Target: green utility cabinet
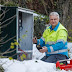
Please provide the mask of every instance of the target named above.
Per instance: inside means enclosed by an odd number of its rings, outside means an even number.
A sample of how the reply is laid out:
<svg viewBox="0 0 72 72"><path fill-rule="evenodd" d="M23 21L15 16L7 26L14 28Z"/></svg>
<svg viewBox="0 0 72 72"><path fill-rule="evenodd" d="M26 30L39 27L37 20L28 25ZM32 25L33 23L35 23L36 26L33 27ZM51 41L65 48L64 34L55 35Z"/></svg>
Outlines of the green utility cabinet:
<svg viewBox="0 0 72 72"><path fill-rule="evenodd" d="M20 58L22 54L24 54L27 56L24 58L23 59L27 60L32 59L33 44L32 40L33 36L33 23L34 25L33 18L33 11L31 10L19 7L8 7L0 6L0 15L2 15L0 21L0 27L1 25L0 32L1 30L0 36L1 40L0 41L0 52L2 53L6 51L10 48L9 52L10 50L11 52L3 55L5 56L9 56L10 58L10 56L16 59L21 60L21 58ZM11 44L15 43L15 41L17 45L13 45ZM9 47L14 46L14 47L13 49ZM17 44L18 43L20 44Z"/></svg>

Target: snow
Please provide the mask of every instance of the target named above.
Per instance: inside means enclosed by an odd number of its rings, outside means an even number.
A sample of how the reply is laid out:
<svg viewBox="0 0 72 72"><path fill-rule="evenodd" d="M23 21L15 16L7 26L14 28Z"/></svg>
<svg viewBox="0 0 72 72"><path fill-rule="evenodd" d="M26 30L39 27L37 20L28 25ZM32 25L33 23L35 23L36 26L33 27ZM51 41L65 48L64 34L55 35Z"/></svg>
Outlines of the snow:
<svg viewBox="0 0 72 72"><path fill-rule="evenodd" d="M72 43L68 43L68 44L69 56L71 60L72 58Z"/></svg>
<svg viewBox="0 0 72 72"><path fill-rule="evenodd" d="M33 46L33 59L41 59L44 55L45 57L45 53L41 53L37 50L36 45L35 43Z"/></svg>
<svg viewBox="0 0 72 72"><path fill-rule="evenodd" d="M56 68L56 64L52 63L50 63L44 62L40 60L45 54L44 53L40 53L36 48L36 46L34 43L33 48L33 59L31 60L17 61L19 60L10 60L7 58L1 58L0 60L0 64L2 64L2 65L5 70L5 72L72 72L72 71L58 70ZM72 49L72 43L69 43L68 45L71 50L70 49L70 54L72 52L71 49L72 51L71 47ZM72 54L71 54L70 58L71 58Z"/></svg>

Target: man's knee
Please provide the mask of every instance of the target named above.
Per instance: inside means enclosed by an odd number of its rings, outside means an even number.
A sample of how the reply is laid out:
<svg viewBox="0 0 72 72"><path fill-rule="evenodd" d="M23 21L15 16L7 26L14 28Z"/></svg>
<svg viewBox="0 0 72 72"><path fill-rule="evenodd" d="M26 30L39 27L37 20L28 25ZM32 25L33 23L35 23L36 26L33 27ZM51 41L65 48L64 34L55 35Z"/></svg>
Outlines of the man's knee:
<svg viewBox="0 0 72 72"><path fill-rule="evenodd" d="M66 56L61 54L55 54L57 55L52 55L48 57L46 56L45 56L40 60L51 63L55 63L59 60L63 60L66 59Z"/></svg>

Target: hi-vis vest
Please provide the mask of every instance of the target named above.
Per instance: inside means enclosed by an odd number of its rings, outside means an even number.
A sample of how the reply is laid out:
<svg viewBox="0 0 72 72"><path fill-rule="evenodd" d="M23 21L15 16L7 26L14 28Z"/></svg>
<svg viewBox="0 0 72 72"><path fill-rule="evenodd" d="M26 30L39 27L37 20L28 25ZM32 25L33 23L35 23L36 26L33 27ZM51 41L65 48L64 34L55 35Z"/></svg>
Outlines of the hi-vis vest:
<svg viewBox="0 0 72 72"><path fill-rule="evenodd" d="M52 31L50 28L51 26L47 28L44 32L42 37L40 38L42 39L37 40L37 44L40 44L42 46L46 46L48 48L48 52L46 52L47 57L48 56L52 54L62 54L67 56L68 57L67 43L67 37L68 33L65 27L63 26L59 23L58 24ZM58 46L56 50L55 46L53 49L53 46L51 46L56 44L56 46L58 42L63 42L63 45L62 46L64 47L60 48Z"/></svg>
<svg viewBox="0 0 72 72"><path fill-rule="evenodd" d="M54 44L59 41L67 42L65 41L68 39L64 39L63 37L63 40L60 36L59 38L59 33L57 33L61 30L65 30L67 33L67 30L60 24L57 30L57 31L52 30L52 32L50 28L48 28L44 31L42 39L45 41L45 44L50 44L48 45ZM61 32L61 34L62 34L62 33ZM64 35L64 34L63 33L63 35Z"/></svg>

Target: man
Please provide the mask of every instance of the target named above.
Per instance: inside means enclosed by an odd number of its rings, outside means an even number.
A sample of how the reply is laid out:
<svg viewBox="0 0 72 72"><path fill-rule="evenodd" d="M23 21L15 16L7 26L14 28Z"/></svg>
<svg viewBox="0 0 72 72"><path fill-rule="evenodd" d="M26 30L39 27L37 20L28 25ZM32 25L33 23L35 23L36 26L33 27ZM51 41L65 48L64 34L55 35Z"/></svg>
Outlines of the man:
<svg viewBox="0 0 72 72"><path fill-rule="evenodd" d="M67 36L68 34L66 28L62 25L61 24L59 21L59 14L56 12L51 12L49 16L49 21L51 25L52 26L50 26L44 31L43 35L40 39L34 38L33 39L33 43L37 43L37 45L39 45L43 48L39 50L42 54L43 53L45 52L46 56L44 56L41 60L45 61L46 62L55 63L59 60L63 60L68 58L67 42Z"/></svg>

